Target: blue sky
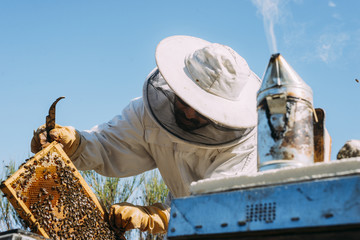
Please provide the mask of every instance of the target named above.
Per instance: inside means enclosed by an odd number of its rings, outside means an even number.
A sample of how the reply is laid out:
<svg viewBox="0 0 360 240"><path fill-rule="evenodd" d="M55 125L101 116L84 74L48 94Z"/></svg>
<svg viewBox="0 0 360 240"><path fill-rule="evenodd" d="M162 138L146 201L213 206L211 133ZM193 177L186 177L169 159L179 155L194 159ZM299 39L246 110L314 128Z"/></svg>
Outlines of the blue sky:
<svg viewBox="0 0 360 240"><path fill-rule="evenodd" d="M354 0L293 0L271 1L273 7L265 8L267 1L235 0L129 1L89 1L49 1L41 0L23 1L1 0L0 5L0 105L1 119L0 164L13 160L19 163L31 155L30 144L33 130L44 123L51 103L59 96L67 97L57 104L57 124L73 126L80 130L88 129L95 125L109 120L120 112L131 99L141 95L143 82L148 73L155 67L154 52L159 40L172 35L191 35L230 46L246 59L253 71L261 78L273 52L280 52L289 63L312 89L314 94L314 107L320 107L326 110L326 126L332 138L332 159L348 139L360 139L360 119L359 102L360 84L354 80L360 78L360 62L359 58L360 46L360 1Z"/></svg>

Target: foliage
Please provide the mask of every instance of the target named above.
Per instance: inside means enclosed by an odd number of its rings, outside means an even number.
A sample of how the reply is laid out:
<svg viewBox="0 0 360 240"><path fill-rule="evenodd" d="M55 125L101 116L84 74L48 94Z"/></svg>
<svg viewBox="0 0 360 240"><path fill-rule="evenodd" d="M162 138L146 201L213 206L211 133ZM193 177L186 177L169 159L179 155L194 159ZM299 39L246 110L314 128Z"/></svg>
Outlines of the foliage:
<svg viewBox="0 0 360 240"><path fill-rule="evenodd" d="M155 203L160 202L164 203L168 194L168 190L158 171L154 170L148 173L148 177L145 182L144 187L143 197L144 199L143 204L146 205L151 205Z"/></svg>
<svg viewBox="0 0 360 240"><path fill-rule="evenodd" d="M154 170L147 173L147 178L146 176L142 197L143 195L143 200L142 204L146 206L151 205L158 202L165 203L167 195L168 195L168 190L158 171ZM140 239L145 240L160 240L165 239L165 235L161 234L140 233Z"/></svg>
<svg viewBox="0 0 360 240"><path fill-rule="evenodd" d="M104 177L100 175L93 171L83 171L82 174L84 178L89 185L97 196L99 201L105 209L110 209L111 205L115 203L126 202L133 199L138 191L138 189L144 181L144 175L140 175L132 177L121 179L123 178L116 178Z"/></svg>
<svg viewBox="0 0 360 240"><path fill-rule="evenodd" d="M18 215L16 211L8 200L4 194L0 199L0 231L5 231L13 229L26 229L25 224L21 218ZM17 168L14 161L10 161L7 165L3 162L2 164L4 167L0 173L0 180L1 182L5 180L16 171Z"/></svg>

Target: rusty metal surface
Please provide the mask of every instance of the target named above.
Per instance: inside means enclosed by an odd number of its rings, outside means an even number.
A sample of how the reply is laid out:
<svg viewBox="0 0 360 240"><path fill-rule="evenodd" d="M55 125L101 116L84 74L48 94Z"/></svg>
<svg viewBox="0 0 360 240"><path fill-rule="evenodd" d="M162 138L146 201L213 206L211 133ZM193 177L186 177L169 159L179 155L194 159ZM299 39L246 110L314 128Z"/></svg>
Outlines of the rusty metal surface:
<svg viewBox="0 0 360 240"><path fill-rule="evenodd" d="M344 145L339 151L337 155L337 160L345 159L347 158L351 158L360 157L360 140L359 140L351 139L353 140L348 140Z"/></svg>
<svg viewBox="0 0 360 240"><path fill-rule="evenodd" d="M324 119L325 115L323 110L321 109L315 109L318 120L318 121L314 123L314 152L315 150L314 158L314 162L323 162L324 160Z"/></svg>
<svg viewBox="0 0 360 240"><path fill-rule="evenodd" d="M327 132L325 125L325 112L324 110L320 108L316 108L315 110L317 118L316 122L314 118L314 162L328 162L330 161L331 151L331 138L330 136Z"/></svg>
<svg viewBox="0 0 360 240"><path fill-rule="evenodd" d="M312 93L311 89L300 77L285 60L280 54L273 54L270 60L266 71L257 97L258 125L258 167L260 171L291 166L302 166L310 164L314 162L314 143Z"/></svg>
<svg viewBox="0 0 360 240"><path fill-rule="evenodd" d="M271 114L266 101L265 100L259 104L258 111L258 157L260 170L265 170L271 168L276 168L286 166L300 166L313 163L314 152L313 125L313 112L309 103L295 98L288 98L286 104L286 113L275 113Z"/></svg>

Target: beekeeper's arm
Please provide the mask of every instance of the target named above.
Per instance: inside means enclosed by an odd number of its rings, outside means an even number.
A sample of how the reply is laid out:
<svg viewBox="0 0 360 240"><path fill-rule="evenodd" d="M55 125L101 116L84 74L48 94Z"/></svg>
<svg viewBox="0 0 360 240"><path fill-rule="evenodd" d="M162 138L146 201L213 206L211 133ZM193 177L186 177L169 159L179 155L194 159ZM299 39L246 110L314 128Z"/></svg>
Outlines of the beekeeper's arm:
<svg viewBox="0 0 360 240"><path fill-rule="evenodd" d="M71 157L76 167L82 170L94 170L102 175L112 177L124 177L133 176L155 168L156 164L151 155L149 147L144 138L145 127L143 124L144 111L145 111L141 98L133 101L123 110L121 115L115 117L107 123L96 126L88 131L82 131L80 144L77 150Z"/></svg>
<svg viewBox="0 0 360 240"><path fill-rule="evenodd" d="M132 176L157 167L149 152L148 146L144 140L144 128L142 119L145 113L145 111L142 99L138 99L131 102L123 111L121 116L117 116L107 123L95 127L89 131L80 132L71 127L62 127L58 125L52 131L50 135L64 146L64 150L69 154L76 167L81 170L94 170L103 175L111 177L123 177ZM123 202L124 206L116 205L112 206L112 211L109 217L114 222L113 227L123 228L122 223L126 221L127 225L126 230L133 228L139 228L143 230L151 230L153 233L166 231L168 220L169 211L167 206L157 205L144 207L129 205ZM40 150L42 145L46 143L46 132L40 127L35 133L31 145L34 153Z"/></svg>
<svg viewBox="0 0 360 240"><path fill-rule="evenodd" d="M50 131L50 136L55 140L62 144L65 151L79 170L94 170L102 175L110 177L124 177L131 176L153 169L156 165L150 154L148 145L144 139L144 132L143 119L145 110L141 99L137 99L132 101L123 111L121 115L115 117L109 122L96 126L90 130L81 132L76 130L72 127L63 127L57 124L54 129ZM44 125L38 128L33 137L31 144L31 149L34 154L48 145L45 127Z"/></svg>

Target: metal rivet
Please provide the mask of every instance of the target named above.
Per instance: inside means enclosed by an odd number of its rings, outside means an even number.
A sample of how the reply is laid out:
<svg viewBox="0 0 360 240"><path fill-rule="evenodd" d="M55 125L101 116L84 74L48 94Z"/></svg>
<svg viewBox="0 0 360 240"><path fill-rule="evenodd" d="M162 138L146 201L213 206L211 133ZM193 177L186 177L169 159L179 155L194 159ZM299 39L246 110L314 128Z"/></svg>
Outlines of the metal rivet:
<svg viewBox="0 0 360 240"><path fill-rule="evenodd" d="M202 225L196 225L195 228L197 229L201 229L202 227Z"/></svg>
<svg viewBox="0 0 360 240"><path fill-rule="evenodd" d="M246 221L238 221L238 225L241 226L242 226L246 225Z"/></svg>
<svg viewBox="0 0 360 240"><path fill-rule="evenodd" d="M333 216L333 214L331 213L328 213L324 214L324 217L327 218L332 218Z"/></svg>
<svg viewBox="0 0 360 240"><path fill-rule="evenodd" d="M176 229L175 228L171 228L171 232L175 232Z"/></svg>
<svg viewBox="0 0 360 240"><path fill-rule="evenodd" d="M292 216L291 221L299 221L301 219L298 217L293 217Z"/></svg>
<svg viewBox="0 0 360 240"><path fill-rule="evenodd" d="M227 227L229 225L227 223L223 223L222 222L221 227Z"/></svg>
<svg viewBox="0 0 360 240"><path fill-rule="evenodd" d="M175 213L174 212L172 216L175 218L176 218L177 214Z"/></svg>

